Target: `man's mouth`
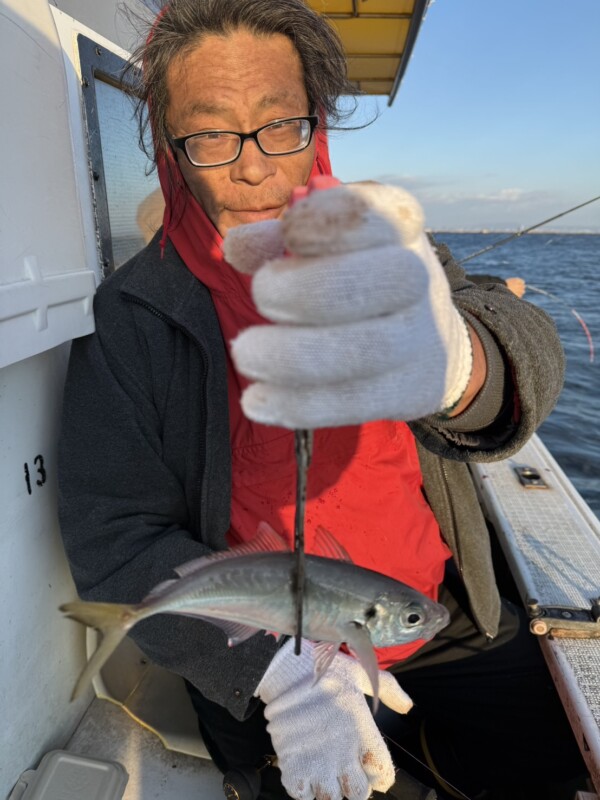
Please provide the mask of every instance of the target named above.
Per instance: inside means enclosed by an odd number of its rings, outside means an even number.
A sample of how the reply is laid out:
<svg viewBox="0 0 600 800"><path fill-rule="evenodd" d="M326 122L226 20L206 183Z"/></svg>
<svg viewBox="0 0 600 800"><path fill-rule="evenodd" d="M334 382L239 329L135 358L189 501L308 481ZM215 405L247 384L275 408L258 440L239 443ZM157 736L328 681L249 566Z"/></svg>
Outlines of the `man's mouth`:
<svg viewBox="0 0 600 800"><path fill-rule="evenodd" d="M235 218L245 223L249 223L254 222L278 218L286 206L278 206L276 207L272 207L260 209L254 209L250 208L246 209L229 209L230 213L234 215Z"/></svg>

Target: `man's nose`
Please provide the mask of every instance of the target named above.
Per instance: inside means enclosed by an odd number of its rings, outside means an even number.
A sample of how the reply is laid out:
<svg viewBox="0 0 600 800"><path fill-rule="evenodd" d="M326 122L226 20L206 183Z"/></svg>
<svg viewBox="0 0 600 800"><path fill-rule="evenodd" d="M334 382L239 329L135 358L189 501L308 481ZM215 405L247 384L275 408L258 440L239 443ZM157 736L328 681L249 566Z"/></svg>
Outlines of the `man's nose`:
<svg viewBox="0 0 600 800"><path fill-rule="evenodd" d="M275 160L262 152L255 141L250 138L244 141L240 155L236 161L232 164L231 171L231 179L235 182L243 182L254 185L257 185L276 172L276 167Z"/></svg>

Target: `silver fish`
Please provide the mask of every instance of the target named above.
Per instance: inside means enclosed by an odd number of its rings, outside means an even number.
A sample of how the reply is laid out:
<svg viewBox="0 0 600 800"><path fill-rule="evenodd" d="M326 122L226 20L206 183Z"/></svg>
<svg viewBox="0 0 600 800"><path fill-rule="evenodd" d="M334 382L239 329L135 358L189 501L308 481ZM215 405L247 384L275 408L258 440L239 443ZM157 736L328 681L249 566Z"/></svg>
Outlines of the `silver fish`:
<svg viewBox="0 0 600 800"><path fill-rule="evenodd" d="M228 645L233 646L262 630L279 635L294 636L296 619L293 580L295 560L286 543L266 522L258 526L257 536L250 542L188 562L175 570L179 577L160 584L138 605L77 601L59 607L67 616L102 632L104 638L78 680L73 693L73 699L83 691L131 628L141 620L160 613L178 614L201 619L222 628L228 636ZM306 580L303 611L303 636L318 642L315 657L315 679L323 675L342 643L360 660L372 683L375 709L378 696L378 666L373 646L383 647L431 638L450 621L447 609L419 592L396 580L353 564L345 550L330 533L320 526L315 540L316 548L326 556L306 555Z"/></svg>

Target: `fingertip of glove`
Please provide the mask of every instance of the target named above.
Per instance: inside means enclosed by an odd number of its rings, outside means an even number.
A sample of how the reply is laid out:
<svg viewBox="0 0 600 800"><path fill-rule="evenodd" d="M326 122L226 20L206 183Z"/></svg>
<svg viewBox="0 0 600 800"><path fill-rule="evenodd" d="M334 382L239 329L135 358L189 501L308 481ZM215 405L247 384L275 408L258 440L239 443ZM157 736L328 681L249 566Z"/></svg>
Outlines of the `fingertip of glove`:
<svg viewBox="0 0 600 800"><path fill-rule="evenodd" d="M366 250L375 246L395 243L408 248L423 234L424 216L421 206L413 196L399 187L376 184L351 184L309 194L287 211L282 220L284 238L287 249L294 254L307 257L328 253L332 254Z"/></svg>
<svg viewBox="0 0 600 800"><path fill-rule="evenodd" d="M413 701L410 697L401 687L396 679L391 673L384 671L380 673L380 701L397 713L406 714L411 710L414 705Z"/></svg>
<svg viewBox="0 0 600 800"><path fill-rule="evenodd" d="M258 382L254 382L242 393L241 400L241 406L245 416L255 422L266 425L275 425L292 429L300 426L292 424L285 413L277 412L277 402L274 408L270 395L269 386Z"/></svg>
<svg viewBox="0 0 600 800"><path fill-rule="evenodd" d="M347 187L354 193L362 197L371 208L393 223L401 235L403 245L408 247L415 243L421 236L423 232L425 221L423 209L417 199L402 187L368 182L351 184Z"/></svg>
<svg viewBox="0 0 600 800"><path fill-rule="evenodd" d="M222 250L225 260L241 272L247 274L253 274L266 261L283 255L284 247L281 230L281 222L277 219L273 219L236 227L228 231L223 241Z"/></svg>
<svg viewBox="0 0 600 800"><path fill-rule="evenodd" d="M361 764L372 790L385 793L393 784L395 780L395 768L388 748L382 738L382 747L377 754L371 750L364 751L361 757Z"/></svg>

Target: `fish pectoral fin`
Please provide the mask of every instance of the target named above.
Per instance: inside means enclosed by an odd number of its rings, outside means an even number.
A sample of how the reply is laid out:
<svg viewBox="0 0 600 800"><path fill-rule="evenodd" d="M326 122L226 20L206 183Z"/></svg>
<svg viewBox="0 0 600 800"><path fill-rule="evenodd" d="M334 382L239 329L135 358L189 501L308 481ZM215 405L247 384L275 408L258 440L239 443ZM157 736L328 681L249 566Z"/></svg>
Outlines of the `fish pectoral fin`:
<svg viewBox="0 0 600 800"><path fill-rule="evenodd" d="M213 618L201 615L187 615L192 616L196 619L200 619L222 629L228 637L228 646L231 647L245 641L254 635L260 632L261 629L255 628L244 624L218 618Z"/></svg>
<svg viewBox="0 0 600 800"><path fill-rule="evenodd" d="M379 686L379 669L377 660L370 633L366 626L354 621L349 623L345 626L346 634L345 642L349 650L358 660L363 667L370 681L373 692L373 714L375 714L378 708Z"/></svg>
<svg viewBox="0 0 600 800"><path fill-rule="evenodd" d="M196 572L209 564L219 561L245 555L268 552L291 552L287 542L266 522L262 521L258 525L255 538L250 541L237 545L225 550L216 551L178 566L174 570L179 577L185 577Z"/></svg>
<svg viewBox="0 0 600 800"><path fill-rule="evenodd" d="M314 649L314 667L315 675L313 685L315 685L326 671L337 653L339 649L341 642L337 643L327 642L319 642Z"/></svg>
<svg viewBox="0 0 600 800"><path fill-rule="evenodd" d="M169 579L162 582L157 585L144 597L142 602L145 603L148 601L154 600L165 592L169 590L179 579Z"/></svg>

